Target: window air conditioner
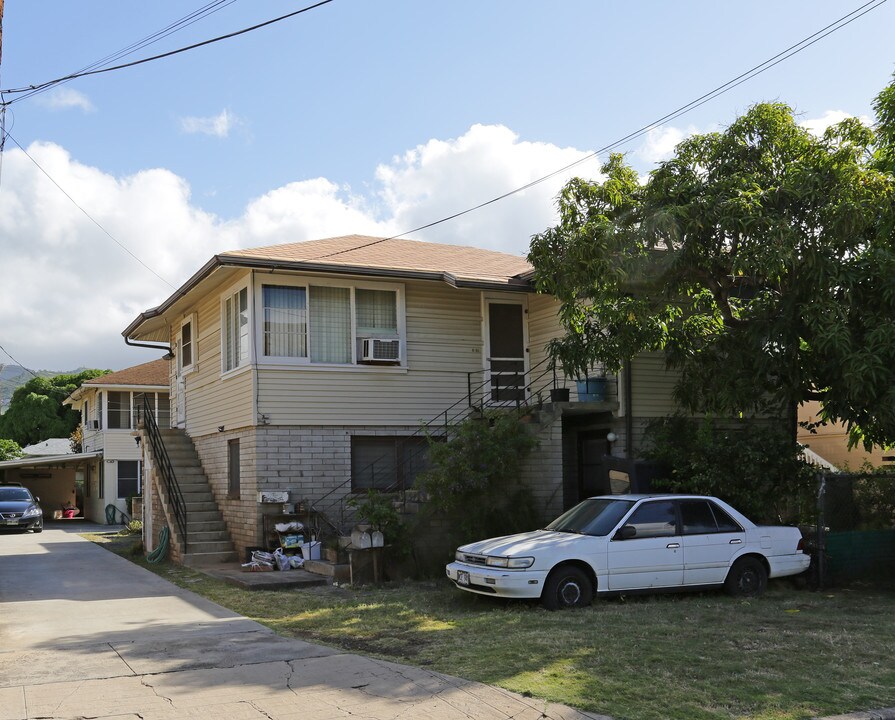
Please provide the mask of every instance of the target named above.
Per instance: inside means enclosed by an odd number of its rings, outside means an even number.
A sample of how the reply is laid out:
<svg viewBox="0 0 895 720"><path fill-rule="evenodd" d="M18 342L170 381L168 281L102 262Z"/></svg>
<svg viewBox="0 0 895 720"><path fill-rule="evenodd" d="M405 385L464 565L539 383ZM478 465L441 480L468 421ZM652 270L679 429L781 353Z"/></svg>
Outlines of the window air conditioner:
<svg viewBox="0 0 895 720"><path fill-rule="evenodd" d="M396 363L400 362L400 339L362 338L362 350L361 357L363 362L389 362Z"/></svg>

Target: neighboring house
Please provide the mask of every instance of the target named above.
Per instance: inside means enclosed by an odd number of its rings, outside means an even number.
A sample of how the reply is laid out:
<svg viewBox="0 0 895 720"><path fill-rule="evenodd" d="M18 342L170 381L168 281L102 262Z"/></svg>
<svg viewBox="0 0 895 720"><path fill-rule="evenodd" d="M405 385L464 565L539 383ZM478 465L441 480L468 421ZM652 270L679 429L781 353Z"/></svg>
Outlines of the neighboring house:
<svg viewBox="0 0 895 720"><path fill-rule="evenodd" d="M547 402L554 383L544 347L560 331L557 300L533 292L530 265L521 257L469 247L356 235L223 253L215 256L162 304L141 314L122 333L129 344L155 344L174 353L170 390L173 423L196 449L214 499L237 549L263 544L263 492L286 491L290 500L321 509L367 488L410 487L419 468L420 422L464 413L472 401L545 402L532 419L540 444L525 473L547 518L591 494L640 488L637 461L643 428L649 419L673 412L670 377L660 356L637 358L622 378L610 378L605 399L579 403L574 384L560 375L555 386L572 388L570 402ZM169 511L162 520L177 532ZM159 526L146 539L150 550Z"/></svg>
<svg viewBox="0 0 895 720"><path fill-rule="evenodd" d="M837 468L845 470L857 471L866 463L878 468L884 464L884 458L895 454L893 451L887 451L877 446L868 451L861 446L849 449L848 444L848 432L846 426L840 423L817 426L813 434L800 425L797 435L797 441ZM816 402L808 402L800 406L798 416L800 423L817 423L820 415L820 404Z"/></svg>
<svg viewBox="0 0 895 720"><path fill-rule="evenodd" d="M84 469L83 514L96 522L106 522L106 507L113 504L119 512L114 516L118 522L121 518L120 511L130 515L131 509L127 504L127 498L141 495L143 483L142 449L136 441L137 418L146 402L161 424L169 425L169 406L168 402L170 363L163 358L86 381L63 402L81 412L82 452L93 457Z"/></svg>

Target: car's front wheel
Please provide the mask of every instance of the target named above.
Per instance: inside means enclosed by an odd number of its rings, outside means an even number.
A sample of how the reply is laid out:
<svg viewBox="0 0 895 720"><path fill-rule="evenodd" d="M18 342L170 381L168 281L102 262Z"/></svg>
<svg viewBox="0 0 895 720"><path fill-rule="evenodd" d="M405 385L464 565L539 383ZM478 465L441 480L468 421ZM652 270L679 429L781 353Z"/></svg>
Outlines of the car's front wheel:
<svg viewBox="0 0 895 720"><path fill-rule="evenodd" d="M552 571L545 584L541 597L541 602L546 609L555 610L576 607L585 607L590 605L593 599L593 588L590 578L580 568L570 565L562 565Z"/></svg>
<svg viewBox="0 0 895 720"><path fill-rule="evenodd" d="M725 590L734 597L753 598L760 596L765 591L767 584L767 572L761 561L753 557L745 557L736 561L731 568L725 582Z"/></svg>

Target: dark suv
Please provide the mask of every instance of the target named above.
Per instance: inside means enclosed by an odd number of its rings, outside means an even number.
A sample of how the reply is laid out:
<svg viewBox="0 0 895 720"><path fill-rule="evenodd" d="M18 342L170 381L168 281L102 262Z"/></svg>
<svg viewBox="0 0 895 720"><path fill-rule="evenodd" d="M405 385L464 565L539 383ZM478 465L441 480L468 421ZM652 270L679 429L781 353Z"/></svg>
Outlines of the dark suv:
<svg viewBox="0 0 895 720"><path fill-rule="evenodd" d="M36 534L43 531L43 521L42 510L38 502L38 498L34 497L28 489L17 485L0 485L0 528L5 528L27 530L33 530Z"/></svg>

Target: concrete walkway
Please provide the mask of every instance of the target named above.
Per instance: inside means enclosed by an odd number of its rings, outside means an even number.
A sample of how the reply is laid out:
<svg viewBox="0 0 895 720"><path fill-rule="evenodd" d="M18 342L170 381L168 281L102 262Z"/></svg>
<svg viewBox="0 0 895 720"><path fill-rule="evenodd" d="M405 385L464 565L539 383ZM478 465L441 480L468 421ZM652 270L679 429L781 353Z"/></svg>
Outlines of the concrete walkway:
<svg viewBox="0 0 895 720"><path fill-rule="evenodd" d="M177 718L228 720L332 720L344 718L465 720L494 718L576 720L599 717L437 673L355 655L275 635L271 630L174 585L78 536L84 527L49 528L41 534L0 534L0 720L100 718L159 720Z"/></svg>

